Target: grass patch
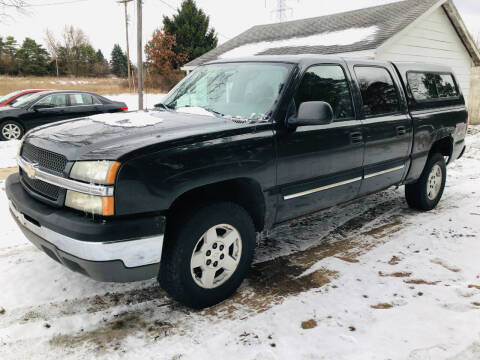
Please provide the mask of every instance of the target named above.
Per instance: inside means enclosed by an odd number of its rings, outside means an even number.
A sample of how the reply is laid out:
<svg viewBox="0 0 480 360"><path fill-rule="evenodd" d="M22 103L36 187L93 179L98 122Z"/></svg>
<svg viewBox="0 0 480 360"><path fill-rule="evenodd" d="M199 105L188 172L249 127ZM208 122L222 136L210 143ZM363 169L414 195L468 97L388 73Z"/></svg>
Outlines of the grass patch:
<svg viewBox="0 0 480 360"><path fill-rule="evenodd" d="M17 90L38 88L43 89L90 91L103 95L113 95L130 92L128 86L127 80L113 77L103 78L96 78L50 77L38 77L32 76L24 77L0 76L0 94L3 95ZM164 92L159 89L147 88L143 89L149 93L160 93Z"/></svg>

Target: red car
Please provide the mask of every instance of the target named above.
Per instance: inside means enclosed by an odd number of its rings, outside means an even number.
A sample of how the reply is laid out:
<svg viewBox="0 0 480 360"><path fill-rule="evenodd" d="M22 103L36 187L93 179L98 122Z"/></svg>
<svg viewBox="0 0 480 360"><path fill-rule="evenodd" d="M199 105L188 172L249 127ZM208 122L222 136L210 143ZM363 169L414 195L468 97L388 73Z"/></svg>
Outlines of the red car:
<svg viewBox="0 0 480 360"><path fill-rule="evenodd" d="M10 93L4 96L0 97L0 106L7 106L12 105L22 98L22 97L35 93L46 91L50 90L48 89L29 89L25 90L21 90Z"/></svg>

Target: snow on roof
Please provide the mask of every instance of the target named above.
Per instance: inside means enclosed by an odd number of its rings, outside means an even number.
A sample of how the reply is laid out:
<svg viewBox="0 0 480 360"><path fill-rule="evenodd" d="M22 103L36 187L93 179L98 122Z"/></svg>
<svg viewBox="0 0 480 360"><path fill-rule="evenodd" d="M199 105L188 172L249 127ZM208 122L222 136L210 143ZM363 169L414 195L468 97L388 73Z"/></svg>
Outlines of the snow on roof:
<svg viewBox="0 0 480 360"><path fill-rule="evenodd" d="M212 50L186 64L184 69L190 69L213 60L247 55L284 55L307 54L346 54L370 51L376 49L397 34L404 30L411 24L434 7L443 6L460 36L465 43L474 62L480 64L480 54L476 48L451 0L404 0L383 5L317 17L272 24L258 25L251 28ZM378 29L369 36L362 33L374 28ZM360 34L355 33L360 29ZM315 44L318 39L320 43Z"/></svg>
<svg viewBox="0 0 480 360"><path fill-rule="evenodd" d="M247 44L233 49L224 53L219 56L220 59L224 59L251 56L259 54L274 48L295 47L318 46L340 46L347 45L362 41L367 41L372 40L375 34L378 30L378 26L368 26L370 27L358 28L353 28L337 31L327 32L301 37L295 37L286 39L271 41L265 41Z"/></svg>

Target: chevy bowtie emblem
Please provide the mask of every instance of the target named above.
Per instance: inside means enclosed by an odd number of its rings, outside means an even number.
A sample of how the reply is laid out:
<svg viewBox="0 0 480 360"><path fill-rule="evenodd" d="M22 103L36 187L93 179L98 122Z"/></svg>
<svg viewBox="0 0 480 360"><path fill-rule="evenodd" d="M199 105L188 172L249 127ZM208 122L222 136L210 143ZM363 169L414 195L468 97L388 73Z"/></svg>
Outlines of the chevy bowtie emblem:
<svg viewBox="0 0 480 360"><path fill-rule="evenodd" d="M34 178L36 173L35 166L34 164L27 164L24 170L28 177L32 179Z"/></svg>

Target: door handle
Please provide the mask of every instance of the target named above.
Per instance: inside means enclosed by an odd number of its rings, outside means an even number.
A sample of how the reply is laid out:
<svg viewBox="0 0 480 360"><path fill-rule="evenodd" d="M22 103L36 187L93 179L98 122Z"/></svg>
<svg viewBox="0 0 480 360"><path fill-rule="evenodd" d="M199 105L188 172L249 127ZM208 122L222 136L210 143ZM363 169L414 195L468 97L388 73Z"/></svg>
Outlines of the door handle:
<svg viewBox="0 0 480 360"><path fill-rule="evenodd" d="M358 143L363 141L363 136L361 132L352 132L351 134L350 132L351 142L354 143Z"/></svg>
<svg viewBox="0 0 480 360"><path fill-rule="evenodd" d="M398 126L396 129L397 135L400 136L405 135L407 131L405 127L403 126Z"/></svg>

